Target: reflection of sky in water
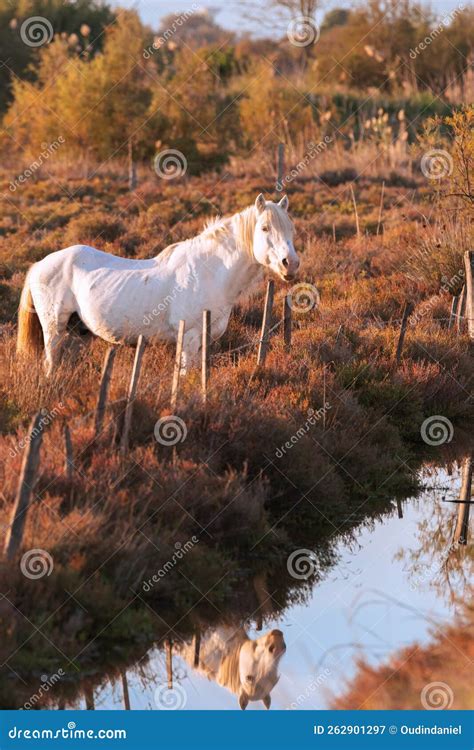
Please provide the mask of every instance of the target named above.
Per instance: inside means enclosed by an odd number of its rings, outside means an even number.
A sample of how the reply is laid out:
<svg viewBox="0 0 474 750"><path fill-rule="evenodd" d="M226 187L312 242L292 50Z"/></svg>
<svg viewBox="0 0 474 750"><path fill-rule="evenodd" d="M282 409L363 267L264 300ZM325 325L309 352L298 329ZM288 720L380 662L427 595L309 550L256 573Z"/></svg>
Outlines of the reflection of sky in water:
<svg viewBox="0 0 474 750"><path fill-rule="evenodd" d="M284 632L287 650L281 662L281 678L272 693L272 709L286 709L297 701L300 709L328 708L328 691L339 695L354 674L355 658L361 652L373 665L387 660L392 653L414 642L424 644L430 640L430 617L438 622L452 619L452 606L430 582L429 570L437 569L443 552L447 549L458 505L442 502L442 496L451 497L459 491L460 479L439 472L436 479L428 477L426 482L430 489L417 500L403 503L403 521L395 515L361 532L349 549L341 543L339 562L313 591L309 603L292 606L281 619L264 623L263 634L275 626ZM173 658L173 668L187 694L186 709L237 709L237 696L196 673L177 657ZM156 652L144 669L147 676L154 675L156 681L141 680L134 670L127 671L132 709L155 708L153 696L156 685L167 681L164 654ZM432 547L413 567L412 554L420 550L420 528L425 543L440 526L440 517L447 541L434 556ZM96 695L96 708L123 708L121 689L118 683L113 689L106 687ZM262 702L250 703L247 710L263 709ZM252 628L247 631L253 639L261 635ZM431 489L435 486L452 488L446 493L443 489Z"/></svg>

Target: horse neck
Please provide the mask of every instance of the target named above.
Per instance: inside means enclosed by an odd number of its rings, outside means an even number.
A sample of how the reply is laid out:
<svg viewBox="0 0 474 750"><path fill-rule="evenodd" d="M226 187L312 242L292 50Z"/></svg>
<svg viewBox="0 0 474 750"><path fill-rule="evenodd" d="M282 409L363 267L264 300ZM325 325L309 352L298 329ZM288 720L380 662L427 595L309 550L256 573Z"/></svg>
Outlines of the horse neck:
<svg viewBox="0 0 474 750"><path fill-rule="evenodd" d="M229 271L228 280L227 279L229 301L233 304L242 291L249 289L258 278L260 267L253 254L253 235L255 228L255 219L253 206L240 213L234 215L226 221L227 241L219 245L225 253L225 264Z"/></svg>

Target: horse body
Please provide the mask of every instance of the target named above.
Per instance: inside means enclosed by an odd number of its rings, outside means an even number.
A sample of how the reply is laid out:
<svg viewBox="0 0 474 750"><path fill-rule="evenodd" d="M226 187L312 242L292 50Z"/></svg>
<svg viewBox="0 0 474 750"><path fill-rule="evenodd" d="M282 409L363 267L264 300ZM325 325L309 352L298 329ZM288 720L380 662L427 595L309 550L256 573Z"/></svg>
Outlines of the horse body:
<svg viewBox="0 0 474 750"><path fill-rule="evenodd" d="M243 628L229 625L221 625L201 638L198 666L194 663L195 653L195 644L184 644L178 650L183 659L201 674L237 695L240 707L244 710L250 701L263 701L265 708L269 709L271 702L270 694L279 679L278 669L280 660L286 649L283 634L278 630L273 630L255 640L251 640Z"/></svg>
<svg viewBox="0 0 474 750"><path fill-rule="evenodd" d="M266 203L260 195L256 205L230 218L214 222L195 238L172 245L153 259L137 260L118 257L85 245L77 245L53 253L34 265L28 272L20 306L18 350L27 350L43 339L48 373L52 370L59 354L70 316L75 313L92 333L112 343L134 343L141 334L147 339L175 340L180 320L185 320L186 330L183 346L183 367L193 360L201 344L202 310L211 310L212 338L217 339L225 332L232 308L241 293L249 290L260 277L264 266L272 267L286 278L298 263L291 239L291 224L286 213L286 204Z"/></svg>

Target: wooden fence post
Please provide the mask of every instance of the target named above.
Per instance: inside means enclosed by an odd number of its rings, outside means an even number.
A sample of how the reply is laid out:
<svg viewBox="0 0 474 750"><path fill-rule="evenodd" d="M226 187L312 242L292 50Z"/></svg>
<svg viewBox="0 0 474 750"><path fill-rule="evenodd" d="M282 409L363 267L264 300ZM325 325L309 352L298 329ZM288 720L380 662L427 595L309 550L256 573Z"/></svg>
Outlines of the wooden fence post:
<svg viewBox="0 0 474 750"><path fill-rule="evenodd" d="M268 281L265 302L264 312L261 331L261 335L258 348L257 361L257 365L264 365L268 348L269 338L269 330L271 326L271 319L274 295L274 280Z"/></svg>
<svg viewBox="0 0 474 750"><path fill-rule="evenodd" d="M413 305L411 302L407 302L404 308L402 318L400 333L397 347L395 360L397 365L400 363L406 331L408 320L411 313L413 309Z"/></svg>
<svg viewBox="0 0 474 750"><path fill-rule="evenodd" d="M199 629L195 632L194 641L194 667L198 669L200 662L200 654L201 638L201 634Z"/></svg>
<svg viewBox="0 0 474 750"><path fill-rule="evenodd" d="M6 536L4 548L4 555L9 562L15 557L21 545L28 511L36 478L36 474L39 463L39 453L43 435L41 424L42 415L41 411L36 414L31 423L28 438L28 443L24 453L16 498L11 514L9 527Z"/></svg>
<svg viewBox="0 0 474 750"><path fill-rule="evenodd" d="M93 687L89 684L87 684L84 689L85 702L86 706L86 710L95 710L95 706L94 693Z"/></svg>
<svg viewBox="0 0 474 750"><path fill-rule="evenodd" d="M125 710L131 710L127 677L126 670L122 668L121 672L121 676L123 691L123 697Z"/></svg>
<svg viewBox="0 0 474 750"><path fill-rule="evenodd" d="M455 544L466 545L468 540L469 518L472 490L473 455L471 454L464 459L462 473L462 484L460 494L460 500L458 508L457 519L453 541Z"/></svg>
<svg viewBox="0 0 474 750"><path fill-rule="evenodd" d="M474 251L465 251L464 258L466 281L465 285L466 287L466 315L468 327L468 331L471 341L474 341L474 283L473 279L474 273Z"/></svg>
<svg viewBox="0 0 474 750"><path fill-rule="evenodd" d="M466 285L464 284L460 293L457 311L457 318L456 325L458 335L462 329L463 320L465 315L466 303Z"/></svg>
<svg viewBox="0 0 474 750"><path fill-rule="evenodd" d="M360 236L360 228L358 212L356 200L352 184L351 182L350 188L355 215L356 225L356 232L358 239Z"/></svg>
<svg viewBox="0 0 474 750"><path fill-rule="evenodd" d="M403 519L403 511L401 499L397 498L396 500L398 517L399 519Z"/></svg>
<svg viewBox="0 0 474 750"><path fill-rule="evenodd" d="M70 430L68 425L69 424L65 423L63 429L64 440L65 456L65 466L64 468L66 477L68 481L72 480L74 471L73 450Z"/></svg>
<svg viewBox="0 0 474 750"><path fill-rule="evenodd" d="M451 329L456 319L460 298L459 296L453 296L450 311L448 322L448 329Z"/></svg>
<svg viewBox="0 0 474 750"><path fill-rule="evenodd" d="M172 642L171 638L167 638L166 643L166 655L167 677L168 689L171 690L173 689L173 682L172 659Z"/></svg>
<svg viewBox="0 0 474 750"><path fill-rule="evenodd" d="M283 330L285 349L286 352L289 352L291 348L292 338L292 310L290 300L291 302L291 295L285 295L283 309Z"/></svg>
<svg viewBox="0 0 474 750"><path fill-rule="evenodd" d="M202 370L201 374L202 394L203 403L205 404L207 400L207 395L210 373L210 355L211 333L211 314L210 310L203 310L202 329Z"/></svg>
<svg viewBox="0 0 474 750"><path fill-rule="evenodd" d="M280 193L283 189L282 181L283 183L284 163L284 143L279 143L277 153L277 172L276 191Z"/></svg>
<svg viewBox="0 0 474 750"><path fill-rule="evenodd" d="M116 347L110 347L106 353L102 370L99 390L99 394L95 416L95 439L99 435L102 430L105 413L109 387L116 351Z"/></svg>
<svg viewBox="0 0 474 750"><path fill-rule="evenodd" d="M180 375L182 362L182 352L185 329L185 320L180 320L177 339L174 369L171 394L171 409L174 411L176 407L179 388Z"/></svg>
<svg viewBox="0 0 474 750"><path fill-rule="evenodd" d="M124 420L120 448L121 452L124 453L128 450L129 430L130 431L134 400L135 400L140 373L143 355L145 347L145 340L142 334L138 339L128 393L124 416Z"/></svg>

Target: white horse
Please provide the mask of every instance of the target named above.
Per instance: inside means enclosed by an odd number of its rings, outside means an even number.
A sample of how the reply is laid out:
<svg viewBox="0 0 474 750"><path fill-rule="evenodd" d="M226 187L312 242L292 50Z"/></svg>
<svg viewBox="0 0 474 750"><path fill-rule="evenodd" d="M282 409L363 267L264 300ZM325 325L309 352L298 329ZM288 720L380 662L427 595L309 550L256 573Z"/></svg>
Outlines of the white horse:
<svg viewBox="0 0 474 750"><path fill-rule="evenodd" d="M177 650L181 657L199 673L237 695L241 710L245 709L250 701L262 701L267 710L271 706L271 692L279 680L278 667L286 648L283 633L279 630L273 630L252 641L242 627L234 628L228 625L222 625L200 639L199 663L195 665L195 642L178 646Z"/></svg>
<svg viewBox="0 0 474 750"><path fill-rule="evenodd" d="M45 349L46 369L49 375L57 362L70 317L75 313L93 334L112 343L134 343L141 333L148 339L176 340L180 319L185 320L186 328L183 345L183 370L197 356L201 343L202 310L211 310L212 339L217 339L225 332L232 308L241 293L248 290L262 276L264 266L276 273L285 281L292 281L300 264L293 243L293 225L288 216L288 200L285 195L278 204L266 201L261 193L252 206L230 217L212 222L196 238L173 244L153 259L135 260L115 256L84 245L76 245L53 253L29 268L20 302L17 350L25 353Z"/></svg>

